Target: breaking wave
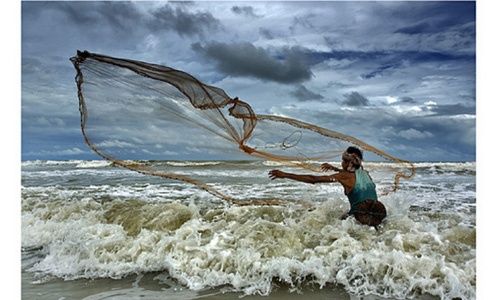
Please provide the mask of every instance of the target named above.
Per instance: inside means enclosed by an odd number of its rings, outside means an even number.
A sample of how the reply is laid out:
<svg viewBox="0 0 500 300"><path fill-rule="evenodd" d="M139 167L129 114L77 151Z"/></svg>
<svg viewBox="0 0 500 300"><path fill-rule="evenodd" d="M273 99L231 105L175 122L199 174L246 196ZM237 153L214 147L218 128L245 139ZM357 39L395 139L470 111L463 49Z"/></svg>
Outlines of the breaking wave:
<svg viewBox="0 0 500 300"><path fill-rule="evenodd" d="M409 298L422 294L431 294L446 299L457 297L468 299L475 298L475 229L460 223L460 218L450 213L434 213L413 218L408 217L409 202L394 196L386 200L389 216L379 231L359 224L352 219L340 220L340 216L347 208L347 203L339 199L329 200L310 210L297 207L202 207L193 203L169 202L149 202L138 200L116 200L99 202L88 198L76 201L29 198L23 201L22 228L22 247L43 249L44 255L29 269L41 276L55 276L66 279L89 278L121 278L131 274L162 271L193 290L227 285L236 291L252 294L269 295L276 281L298 288L309 282L322 287L330 283L344 285L347 291L360 295L378 295L384 297Z"/></svg>

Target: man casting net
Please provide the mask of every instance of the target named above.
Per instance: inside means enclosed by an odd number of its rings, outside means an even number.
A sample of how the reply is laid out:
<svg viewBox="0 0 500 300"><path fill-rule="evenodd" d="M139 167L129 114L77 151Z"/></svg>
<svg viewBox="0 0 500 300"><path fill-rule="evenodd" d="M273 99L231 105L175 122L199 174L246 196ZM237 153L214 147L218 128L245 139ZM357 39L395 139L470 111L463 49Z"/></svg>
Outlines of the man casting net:
<svg viewBox="0 0 500 300"><path fill-rule="evenodd" d="M190 183L225 201L240 205L268 204L275 205L286 203L279 199L241 199L222 191L214 185L209 183L210 179L197 175L196 171L180 173L171 172L168 165L150 164L149 160L175 160L180 154L202 159L213 157L220 159L246 159L251 158L278 162L298 171L321 172L321 162L338 160L346 148L354 146L364 151L365 158L380 159L390 163L394 178L393 187L381 195L397 189L401 178L411 178L416 170L409 161L401 160L358 139L338 132L294 119L281 116L256 114L250 105L236 97L232 98L222 89L202 83L190 74L164 66L137 61L78 51L76 56L71 58L77 73L76 78L81 117L81 128L86 143L95 153L119 166L145 174Z"/></svg>

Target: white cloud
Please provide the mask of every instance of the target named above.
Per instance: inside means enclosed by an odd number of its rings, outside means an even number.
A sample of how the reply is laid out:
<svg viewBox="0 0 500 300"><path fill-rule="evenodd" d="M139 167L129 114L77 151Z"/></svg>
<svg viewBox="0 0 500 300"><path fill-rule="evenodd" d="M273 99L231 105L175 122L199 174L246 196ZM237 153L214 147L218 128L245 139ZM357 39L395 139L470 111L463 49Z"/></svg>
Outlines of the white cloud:
<svg viewBox="0 0 500 300"><path fill-rule="evenodd" d="M474 120L476 119L476 115L468 114L458 114L460 115L455 115L449 116L449 118L456 119Z"/></svg>
<svg viewBox="0 0 500 300"><path fill-rule="evenodd" d="M43 117L43 116L35 119L33 123L34 125L43 126L53 127L56 126L61 126L59 127L65 126L65 123L63 119L56 117Z"/></svg>
<svg viewBox="0 0 500 300"><path fill-rule="evenodd" d="M74 148L58 151L55 152L57 153L53 153L51 154L66 155L76 155L85 153L87 152L79 148L75 147L72 147Z"/></svg>
<svg viewBox="0 0 500 300"><path fill-rule="evenodd" d="M415 106L397 105L392 106L393 110L400 114L408 114L408 116L427 115L431 113L426 113L422 114L423 109L419 106Z"/></svg>
<svg viewBox="0 0 500 300"><path fill-rule="evenodd" d="M127 142L115 139L113 140L106 140L95 145L99 148L123 148L134 147L134 144Z"/></svg>
<svg viewBox="0 0 500 300"><path fill-rule="evenodd" d="M145 47L145 51L151 51L156 49L160 42L159 38L156 36L152 34L148 34L145 39L144 41Z"/></svg>
<svg viewBox="0 0 500 300"><path fill-rule="evenodd" d="M388 104L390 104L394 103L398 101L398 98L396 97L391 96L387 96L385 97Z"/></svg>
<svg viewBox="0 0 500 300"><path fill-rule="evenodd" d="M399 136L409 140L416 139L423 139L433 137L433 135L431 132L425 131L421 131L411 128L409 129L400 131L399 134Z"/></svg>
<svg viewBox="0 0 500 300"><path fill-rule="evenodd" d="M173 151L166 150L166 151L161 152L161 154L165 155L169 155L173 156L175 155L179 155L180 153Z"/></svg>

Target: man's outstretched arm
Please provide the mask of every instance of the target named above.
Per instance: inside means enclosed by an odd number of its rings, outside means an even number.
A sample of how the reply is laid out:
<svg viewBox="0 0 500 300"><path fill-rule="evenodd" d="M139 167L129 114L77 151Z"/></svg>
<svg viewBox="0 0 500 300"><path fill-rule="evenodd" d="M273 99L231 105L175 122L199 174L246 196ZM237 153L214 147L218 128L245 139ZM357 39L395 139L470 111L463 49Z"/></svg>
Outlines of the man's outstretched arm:
<svg viewBox="0 0 500 300"><path fill-rule="evenodd" d="M340 172L342 169L336 167L328 163L323 163L321 166L321 170L324 172L333 171L331 170L338 172Z"/></svg>
<svg viewBox="0 0 500 300"><path fill-rule="evenodd" d="M324 182L329 182L336 181L333 176L324 176L306 175L289 173L278 170L271 170L269 173L269 177L273 180L277 178L283 178L290 179L303 182L312 184Z"/></svg>

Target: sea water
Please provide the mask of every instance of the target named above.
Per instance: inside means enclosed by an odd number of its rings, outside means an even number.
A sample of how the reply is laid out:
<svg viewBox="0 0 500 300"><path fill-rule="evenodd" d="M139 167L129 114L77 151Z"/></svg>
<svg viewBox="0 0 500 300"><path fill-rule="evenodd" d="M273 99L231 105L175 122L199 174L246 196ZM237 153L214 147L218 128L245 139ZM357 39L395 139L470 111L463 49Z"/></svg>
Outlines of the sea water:
<svg viewBox="0 0 500 300"><path fill-rule="evenodd" d="M416 163L416 174L412 180L402 180L399 191L380 198L387 208L388 216L378 230L358 223L352 217L341 221L340 216L350 208L341 186L335 182L313 185L284 180L269 180L267 173L270 169L285 167L275 163L258 161L188 161L148 162L177 173L196 175L223 192L241 198L273 197L290 201L288 206L232 206L192 185L145 175L117 167L105 161L28 161L22 162L22 229L22 297L27 299L230 299L243 296L252 299L267 295L274 299L297 299L304 295L313 299L333 298L340 299L409 299L475 299L476 275L476 202L475 163ZM369 162L364 165L375 181L379 192L390 187L392 182L391 164Z"/></svg>

